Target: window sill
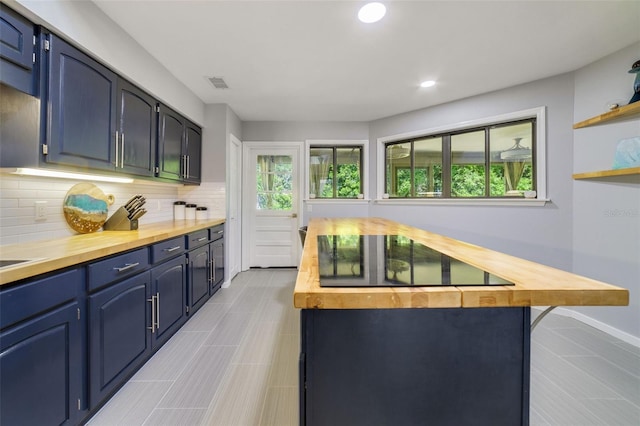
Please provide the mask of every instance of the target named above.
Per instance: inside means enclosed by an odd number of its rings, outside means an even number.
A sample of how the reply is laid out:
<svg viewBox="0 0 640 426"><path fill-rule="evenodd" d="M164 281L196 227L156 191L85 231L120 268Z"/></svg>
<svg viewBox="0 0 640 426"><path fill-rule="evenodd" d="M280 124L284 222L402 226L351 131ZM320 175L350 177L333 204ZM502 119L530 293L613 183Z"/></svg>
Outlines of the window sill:
<svg viewBox="0 0 640 426"><path fill-rule="evenodd" d="M343 198L337 199L321 198L323 199L316 198L311 199L304 199L303 201L310 204L365 204L370 202L374 200L368 199L363 199Z"/></svg>
<svg viewBox="0 0 640 426"><path fill-rule="evenodd" d="M463 199L421 198L419 199L380 199L372 200L375 204L394 205L443 205L482 206L525 206L529 207L536 206L544 206L550 199L526 199L522 198L512 199Z"/></svg>

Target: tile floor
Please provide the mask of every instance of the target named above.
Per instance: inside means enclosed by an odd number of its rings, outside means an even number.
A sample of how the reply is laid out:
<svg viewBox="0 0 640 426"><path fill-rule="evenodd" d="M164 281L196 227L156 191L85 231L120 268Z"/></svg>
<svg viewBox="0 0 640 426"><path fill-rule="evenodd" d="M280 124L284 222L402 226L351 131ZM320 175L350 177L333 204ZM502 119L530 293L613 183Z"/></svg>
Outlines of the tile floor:
<svg viewBox="0 0 640 426"><path fill-rule="evenodd" d="M234 279L230 287L217 292L173 338L154 355L89 422L89 426L110 425L184 425L237 426L262 425L285 426L298 424L298 388L299 314L292 306L292 291L297 271L293 270L268 269L243 272ZM551 313L541 322L532 334L531 391L531 426L569 426L640 426L640 348L632 346L575 320Z"/></svg>

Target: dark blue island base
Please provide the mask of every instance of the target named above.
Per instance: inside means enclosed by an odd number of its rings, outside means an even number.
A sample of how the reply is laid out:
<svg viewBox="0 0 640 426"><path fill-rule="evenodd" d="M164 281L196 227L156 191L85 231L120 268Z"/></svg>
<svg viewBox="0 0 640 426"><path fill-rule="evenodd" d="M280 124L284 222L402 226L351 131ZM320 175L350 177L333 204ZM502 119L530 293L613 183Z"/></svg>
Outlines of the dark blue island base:
<svg viewBox="0 0 640 426"><path fill-rule="evenodd" d="M530 326L530 307L507 307L501 308L366 309L335 310L325 309L302 309L301 316L300 396L300 424L308 426L449 425L525 426L529 424Z"/></svg>

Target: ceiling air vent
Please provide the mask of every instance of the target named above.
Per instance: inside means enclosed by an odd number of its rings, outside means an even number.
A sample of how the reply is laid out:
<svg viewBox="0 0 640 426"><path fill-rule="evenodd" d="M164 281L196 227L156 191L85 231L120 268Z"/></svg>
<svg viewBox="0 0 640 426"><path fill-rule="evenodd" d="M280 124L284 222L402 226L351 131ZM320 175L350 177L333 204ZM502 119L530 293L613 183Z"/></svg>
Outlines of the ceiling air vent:
<svg viewBox="0 0 640 426"><path fill-rule="evenodd" d="M210 77L209 80L213 85L216 89L226 89L229 87L228 86L222 77Z"/></svg>

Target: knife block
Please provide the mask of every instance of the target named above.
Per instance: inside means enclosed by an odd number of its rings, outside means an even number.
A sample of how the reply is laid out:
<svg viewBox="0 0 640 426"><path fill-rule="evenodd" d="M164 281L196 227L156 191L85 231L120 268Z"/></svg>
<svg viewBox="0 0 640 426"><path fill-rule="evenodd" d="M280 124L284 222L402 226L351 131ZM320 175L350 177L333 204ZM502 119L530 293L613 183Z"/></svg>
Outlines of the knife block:
<svg viewBox="0 0 640 426"><path fill-rule="evenodd" d="M103 225L103 229L106 230L124 231L137 230L138 228L138 220L136 219L132 220L128 218L129 213L124 207L120 207Z"/></svg>

